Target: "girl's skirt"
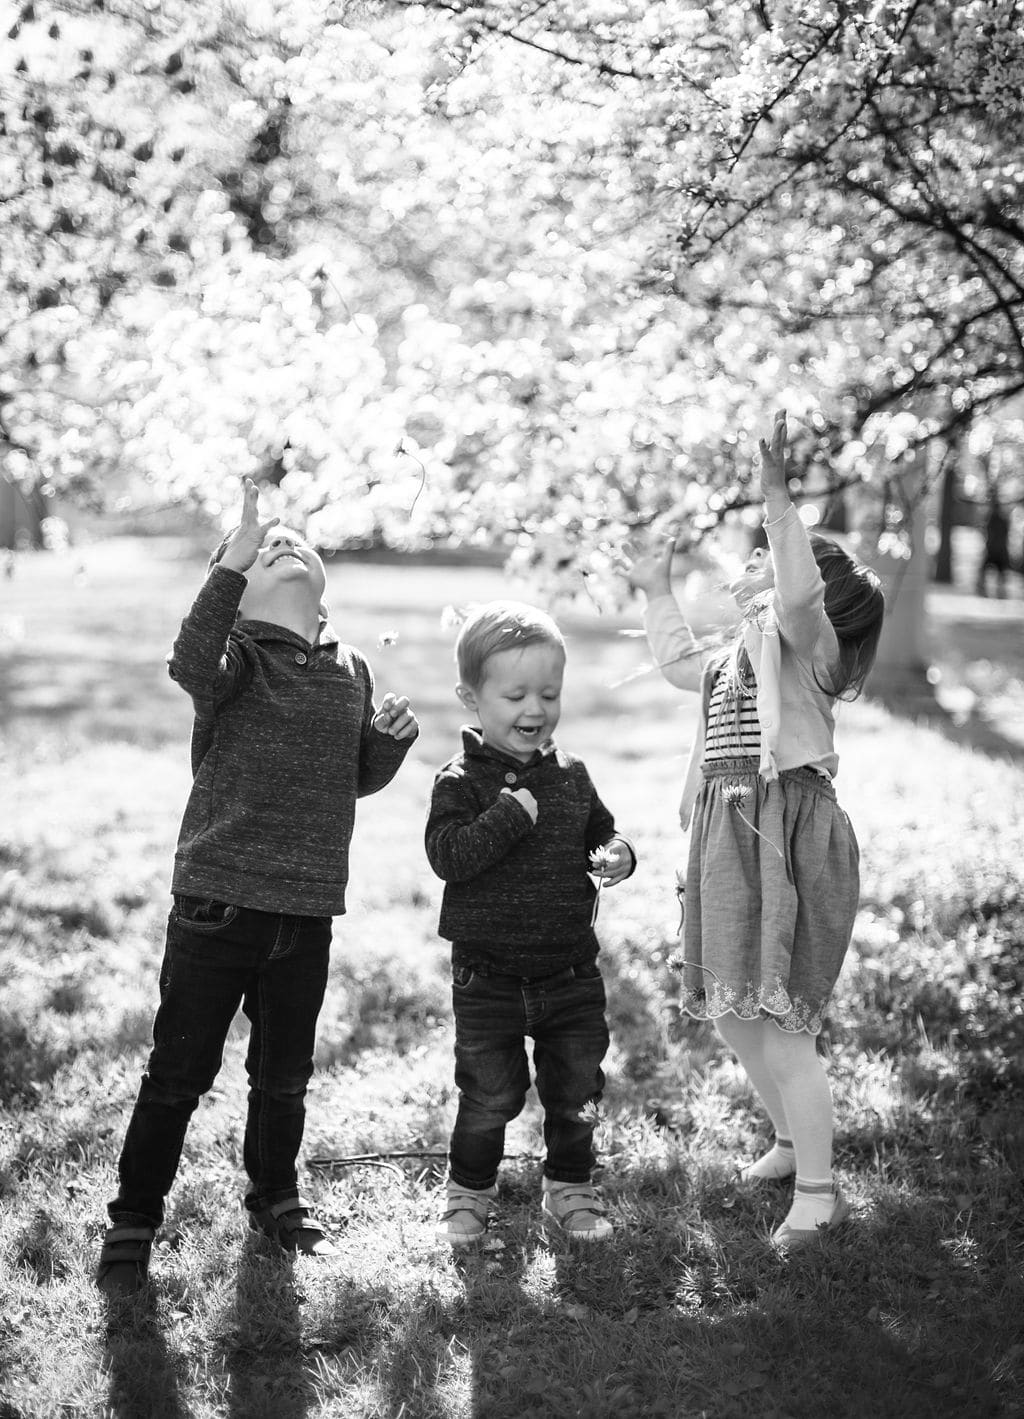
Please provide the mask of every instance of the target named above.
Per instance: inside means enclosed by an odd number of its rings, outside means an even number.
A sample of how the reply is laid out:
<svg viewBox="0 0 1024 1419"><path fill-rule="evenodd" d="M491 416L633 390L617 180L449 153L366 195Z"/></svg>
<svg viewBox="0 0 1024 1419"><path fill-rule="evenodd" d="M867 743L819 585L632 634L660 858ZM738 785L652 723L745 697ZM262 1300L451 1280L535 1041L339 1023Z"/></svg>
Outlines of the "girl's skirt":
<svg viewBox="0 0 1024 1419"><path fill-rule="evenodd" d="M744 758L706 764L692 822L685 894L682 1009L697 1019L714 1019L730 1012L741 1018L771 1017L784 1031L818 1033L851 938L859 895L859 848L849 819L838 805L831 780L810 768L787 769L772 783L759 777L756 760Z"/></svg>

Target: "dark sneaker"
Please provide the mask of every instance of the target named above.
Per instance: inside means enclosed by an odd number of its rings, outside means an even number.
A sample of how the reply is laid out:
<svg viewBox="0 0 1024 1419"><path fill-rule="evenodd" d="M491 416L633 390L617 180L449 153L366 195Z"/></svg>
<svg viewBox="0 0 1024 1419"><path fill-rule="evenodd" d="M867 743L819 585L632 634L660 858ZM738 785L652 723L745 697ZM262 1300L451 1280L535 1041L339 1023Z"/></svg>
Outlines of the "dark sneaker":
<svg viewBox="0 0 1024 1419"><path fill-rule="evenodd" d="M123 1225L118 1224L108 1228L104 1236L96 1277L96 1285L101 1292L111 1298L136 1297L146 1288L152 1244L156 1229L149 1226Z"/></svg>
<svg viewBox="0 0 1024 1419"><path fill-rule="evenodd" d="M249 1226L278 1243L284 1250L308 1256L330 1256L336 1254L336 1249L328 1237L325 1228L313 1215L310 1205L297 1196L249 1212Z"/></svg>

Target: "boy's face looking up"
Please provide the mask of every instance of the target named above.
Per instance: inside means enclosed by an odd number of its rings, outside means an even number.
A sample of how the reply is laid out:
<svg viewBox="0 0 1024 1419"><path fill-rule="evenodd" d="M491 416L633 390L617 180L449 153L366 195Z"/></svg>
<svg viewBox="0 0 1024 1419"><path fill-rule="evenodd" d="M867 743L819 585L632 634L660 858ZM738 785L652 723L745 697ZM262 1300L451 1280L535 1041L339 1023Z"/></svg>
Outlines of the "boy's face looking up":
<svg viewBox="0 0 1024 1419"><path fill-rule="evenodd" d="M293 529L277 526L269 531L253 564L245 573L247 582L239 607L242 618L275 621L274 609L305 601L314 611L320 608L326 585L326 576L323 563L317 552Z"/></svg>
<svg viewBox="0 0 1024 1419"><path fill-rule="evenodd" d="M560 718L560 701L565 665L565 652L556 642L538 641L525 646L493 653L486 661L481 682L474 688L461 682L456 688L461 702L477 713L485 744L525 762L552 736Z"/></svg>

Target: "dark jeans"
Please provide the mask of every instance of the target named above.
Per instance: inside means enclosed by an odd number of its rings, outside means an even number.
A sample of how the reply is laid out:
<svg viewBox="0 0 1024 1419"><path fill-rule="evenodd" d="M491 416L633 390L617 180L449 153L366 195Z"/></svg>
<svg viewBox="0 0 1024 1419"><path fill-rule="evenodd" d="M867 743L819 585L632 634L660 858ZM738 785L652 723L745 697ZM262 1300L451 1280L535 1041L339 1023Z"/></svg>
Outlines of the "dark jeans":
<svg viewBox="0 0 1024 1419"><path fill-rule="evenodd" d="M297 1187L296 1161L303 1133L306 1089L312 1073L315 1026L326 987L332 919L273 914L179 895L168 919L166 947L159 978L160 1001L153 1028L154 1043L126 1135L119 1163L119 1193L107 1208L113 1222L159 1226L163 1220L164 1202L176 1174L188 1124L202 1094L210 1089L220 1068L226 1035L240 1003L252 1026L246 1063L250 1086L243 1161L251 1183L245 1205L252 1210L293 1196Z"/></svg>
<svg viewBox="0 0 1024 1419"><path fill-rule="evenodd" d="M450 1145L450 1174L453 1181L470 1189L484 1189L494 1184L503 1152L506 1125L521 1112L531 1082L524 1040L532 1036L537 1088L544 1109L545 1177L562 1182L589 1182L594 1164L593 1133L604 1082L601 1064L609 1042L604 984L597 963L588 962L537 980L477 972L458 966L453 973L456 1072L459 1103Z"/></svg>

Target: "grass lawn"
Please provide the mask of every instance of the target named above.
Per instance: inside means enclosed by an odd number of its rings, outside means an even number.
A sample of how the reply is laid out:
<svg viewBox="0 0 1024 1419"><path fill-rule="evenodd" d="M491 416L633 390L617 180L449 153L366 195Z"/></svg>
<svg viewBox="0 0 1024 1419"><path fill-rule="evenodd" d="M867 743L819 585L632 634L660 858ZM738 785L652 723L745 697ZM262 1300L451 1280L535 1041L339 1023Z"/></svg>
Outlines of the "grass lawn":
<svg viewBox="0 0 1024 1419"><path fill-rule="evenodd" d="M306 1189L337 1231L337 1260L288 1262L247 1236L240 1204L245 1031L234 1031L216 1087L197 1110L154 1260L151 1301L133 1314L108 1314L90 1281L121 1140L147 1050L174 843L188 784L189 706L162 663L204 564L169 541L99 543L70 558L25 559L0 596L0 1419L328 1419L699 1419L1024 1419L1024 1218L1020 1201L1024 1159L1024 769L1013 751L1013 692L1021 677L1021 616L947 593L936 629L949 677L988 674L1003 695L1001 727L1012 752L991 758L864 702L841 710L839 791L862 840L863 904L829 1025L839 1172L856 1220L812 1255L777 1258L766 1239L789 1203L786 1189L737 1190L732 1165L768 1139L743 1077L706 1028L679 1018L673 1002L675 807L694 708L654 674L633 675L647 661L643 641L619 633L639 620L568 616L570 665L560 741L579 752L642 859L637 875L604 897L600 924L612 1022L601 1181L617 1230L612 1244L581 1255L539 1232L539 1116L534 1102L510 1130L497 1221L483 1249L455 1259L431 1239L454 1100L445 948L434 934L441 889L422 856L422 824L434 769L455 750L461 717L442 608L509 590L495 570L336 563L328 596L339 632L369 654L380 687L411 695L424 730L395 783L358 809L349 914L338 922L304 1147Z"/></svg>

